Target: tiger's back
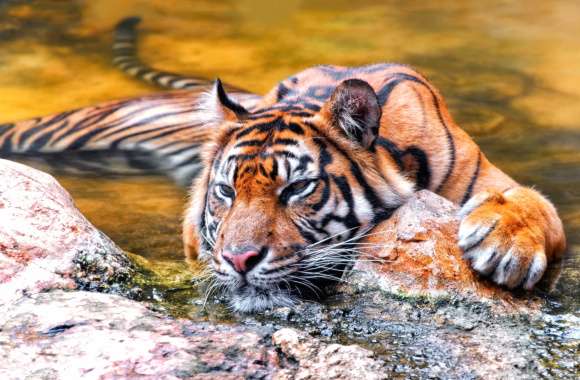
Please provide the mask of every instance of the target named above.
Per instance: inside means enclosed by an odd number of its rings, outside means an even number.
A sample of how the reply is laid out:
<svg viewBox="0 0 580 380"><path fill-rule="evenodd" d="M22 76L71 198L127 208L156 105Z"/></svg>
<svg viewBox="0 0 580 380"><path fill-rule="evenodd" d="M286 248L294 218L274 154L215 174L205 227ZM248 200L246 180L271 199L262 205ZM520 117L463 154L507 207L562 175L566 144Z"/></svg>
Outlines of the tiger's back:
<svg viewBox="0 0 580 380"><path fill-rule="evenodd" d="M375 92L382 111L379 135L376 149L386 152L397 165L416 185L417 190L428 189L444 196L459 204L464 204L477 190L493 185L504 190L515 185L514 181L498 169L492 166L469 136L455 123L449 113L444 100L435 87L421 74L407 65L387 63L359 67L319 66L307 69L282 81L263 97L254 109L266 108L301 107L306 112L317 113L330 97L335 88L344 80L359 79L369 83ZM492 172L493 184L484 179L483 172Z"/></svg>

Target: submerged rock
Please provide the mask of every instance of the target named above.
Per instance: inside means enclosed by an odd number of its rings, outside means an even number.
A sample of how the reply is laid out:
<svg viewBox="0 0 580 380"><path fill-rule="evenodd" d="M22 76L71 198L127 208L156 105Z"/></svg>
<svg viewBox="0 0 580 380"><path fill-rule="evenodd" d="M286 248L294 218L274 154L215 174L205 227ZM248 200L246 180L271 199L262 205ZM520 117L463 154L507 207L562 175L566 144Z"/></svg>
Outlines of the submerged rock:
<svg viewBox="0 0 580 380"><path fill-rule="evenodd" d="M12 302L23 296L57 288L70 289L76 288L107 291L118 286L129 279L133 272L133 266L123 251L114 244L110 239L97 229L78 211L69 195L52 176L26 166L10 161L0 159L0 305Z"/></svg>

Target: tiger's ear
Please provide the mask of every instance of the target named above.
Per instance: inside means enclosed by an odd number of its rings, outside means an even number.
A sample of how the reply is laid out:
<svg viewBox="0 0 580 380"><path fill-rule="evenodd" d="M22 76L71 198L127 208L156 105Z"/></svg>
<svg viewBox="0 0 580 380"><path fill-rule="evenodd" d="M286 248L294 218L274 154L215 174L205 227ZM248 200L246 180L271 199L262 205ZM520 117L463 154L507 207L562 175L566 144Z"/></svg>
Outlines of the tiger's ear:
<svg viewBox="0 0 580 380"><path fill-rule="evenodd" d="M243 120L248 115L248 111L241 105L230 98L226 92L219 77L214 83L211 91L205 94L205 96L200 103L201 121L207 124L214 124L218 125L226 121L237 122Z"/></svg>
<svg viewBox="0 0 580 380"><path fill-rule="evenodd" d="M357 79L350 79L344 81L335 89L330 98L326 103L323 109L326 117L333 127L337 128L350 139L359 143L362 147L367 148L371 147L378 135L382 111L376 94L373 89L367 82Z"/></svg>

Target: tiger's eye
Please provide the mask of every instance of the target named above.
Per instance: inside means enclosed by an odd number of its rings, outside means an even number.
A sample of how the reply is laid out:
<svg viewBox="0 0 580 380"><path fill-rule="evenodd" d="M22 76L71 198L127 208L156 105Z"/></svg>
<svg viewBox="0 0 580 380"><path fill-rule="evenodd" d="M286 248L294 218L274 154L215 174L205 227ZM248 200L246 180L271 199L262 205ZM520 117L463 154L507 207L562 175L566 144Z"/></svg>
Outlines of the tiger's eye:
<svg viewBox="0 0 580 380"><path fill-rule="evenodd" d="M300 180L293 183L289 185L286 189L290 194L295 194L299 193L305 189L312 181L313 180L308 180L304 179L306 180Z"/></svg>
<svg viewBox="0 0 580 380"><path fill-rule="evenodd" d="M307 189L309 185L317 181L316 179L302 179L304 180L299 180L288 185L284 189L280 195L280 201L284 204L288 203L289 198L293 196L300 195Z"/></svg>
<svg viewBox="0 0 580 380"><path fill-rule="evenodd" d="M217 184L216 187L219 193L223 196L229 198L234 198L235 196L235 190L231 187L227 185L223 184Z"/></svg>

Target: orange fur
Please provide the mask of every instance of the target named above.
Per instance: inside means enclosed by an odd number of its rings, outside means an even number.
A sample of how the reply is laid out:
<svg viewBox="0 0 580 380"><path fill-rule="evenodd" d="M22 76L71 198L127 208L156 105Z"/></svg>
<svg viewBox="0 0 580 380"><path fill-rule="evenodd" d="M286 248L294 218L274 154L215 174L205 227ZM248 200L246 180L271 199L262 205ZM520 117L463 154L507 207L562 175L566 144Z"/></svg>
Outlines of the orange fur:
<svg viewBox="0 0 580 380"><path fill-rule="evenodd" d="M338 67L311 68L300 73L281 83L288 93L295 94L300 101L310 89L316 88L335 87L344 79L357 78L368 82L378 94L387 85L401 79L392 89L387 100L382 107L379 135L393 144L402 157L400 171L392 152L377 148L377 154L371 154L330 127L320 129L323 138L330 140L353 155L367 173L380 173L394 191L408 197L410 179L417 188L421 165L417 158L403 153L414 149L424 152L428 162L429 179L425 187L440 194L458 204L467 203L460 229L484 227L497 220L491 231L479 242L460 242L466 251L466 256L475 263L482 251L489 249L496 251L495 266L504 265L503 269L511 274L495 278L496 282L511 287L522 285L529 289L535 284L545 269L545 263L560 258L566 248L562 225L552 204L537 192L520 186L508 176L490 163L470 137L454 123L440 94L424 77L408 67L399 65L390 65L370 73L360 70ZM251 180L242 192L244 207L229 214L223 225L224 236L220 236L215 252L223 250L223 241L272 241L262 232L271 224L280 225L276 245L286 247L282 252L288 252L288 243L299 240L280 215L279 208L270 192L264 190L264 185ZM277 86L264 97L254 109L277 107L279 103L280 86ZM323 108L311 119L322 125L329 124L328 110L323 102L309 97L308 102L314 102ZM473 210L466 210L471 205L467 201L482 194L491 194ZM344 162L342 167L328 169L336 173L349 171ZM481 269L479 265L474 268L484 274L490 274L490 268ZM313 136L297 136L302 142ZM192 203L202 203L202 198L193 198ZM539 272L529 273L530 278L524 278L529 269ZM345 73L338 81L336 73ZM252 165L257 165L260 159L256 158ZM251 125L264 120L252 121ZM208 191L197 191L202 195Z"/></svg>
<svg viewBox="0 0 580 380"><path fill-rule="evenodd" d="M219 252L229 245L239 246L249 242L272 245L279 256L292 253L292 244L305 245L304 237L297 233L295 219L312 212L307 207L324 197L321 188L316 189L305 204L283 208L276 199L281 188L289 184L280 178L273 179L259 171L271 172L274 168L272 160L261 156L281 150L267 145L276 140L293 140L316 161L320 160L316 141L327 141L327 152L334 160L323 169L333 178L344 178L355 198L364 198L365 191L352 170L353 165L360 169L362 178L386 205L397 207L414 191L427 188L462 206L462 220L459 232L459 243L475 270L506 286L531 288L544 273L547 263L562 258L566 243L561 222L553 205L538 192L521 186L487 160L476 144L452 119L441 95L422 75L404 65L381 64L357 68L322 66L305 70L281 82L263 97L240 91L231 94L231 99L247 109L247 114L239 114L230 108L216 109L227 97L216 102L216 92L205 95L198 89L113 102L18 123L0 125L0 154L101 151L105 152L150 153L159 170L186 184L196 174L190 202L184 218L183 237L186 256L189 260L197 258L204 237L198 233L206 201L216 174L212 164L219 155L234 149L254 157L240 164L241 170L248 170L234 185L237 199L231 208L215 205L224 219L212 253L216 261L220 262ZM376 141L369 148L369 131L365 130L359 142L336 125L337 99L330 98L334 91L349 79L358 79L367 83L375 93L380 106L380 117ZM327 183L337 202L346 200L337 181ZM286 126L277 130L261 130L257 126L277 121ZM236 144L263 138L265 144L235 148ZM303 135L287 127L292 123L302 127ZM344 119L343 123L360 123L356 116L352 120ZM362 100L355 97L351 106L356 107ZM197 158L203 149L201 164ZM245 129L248 133L237 137Z"/></svg>

